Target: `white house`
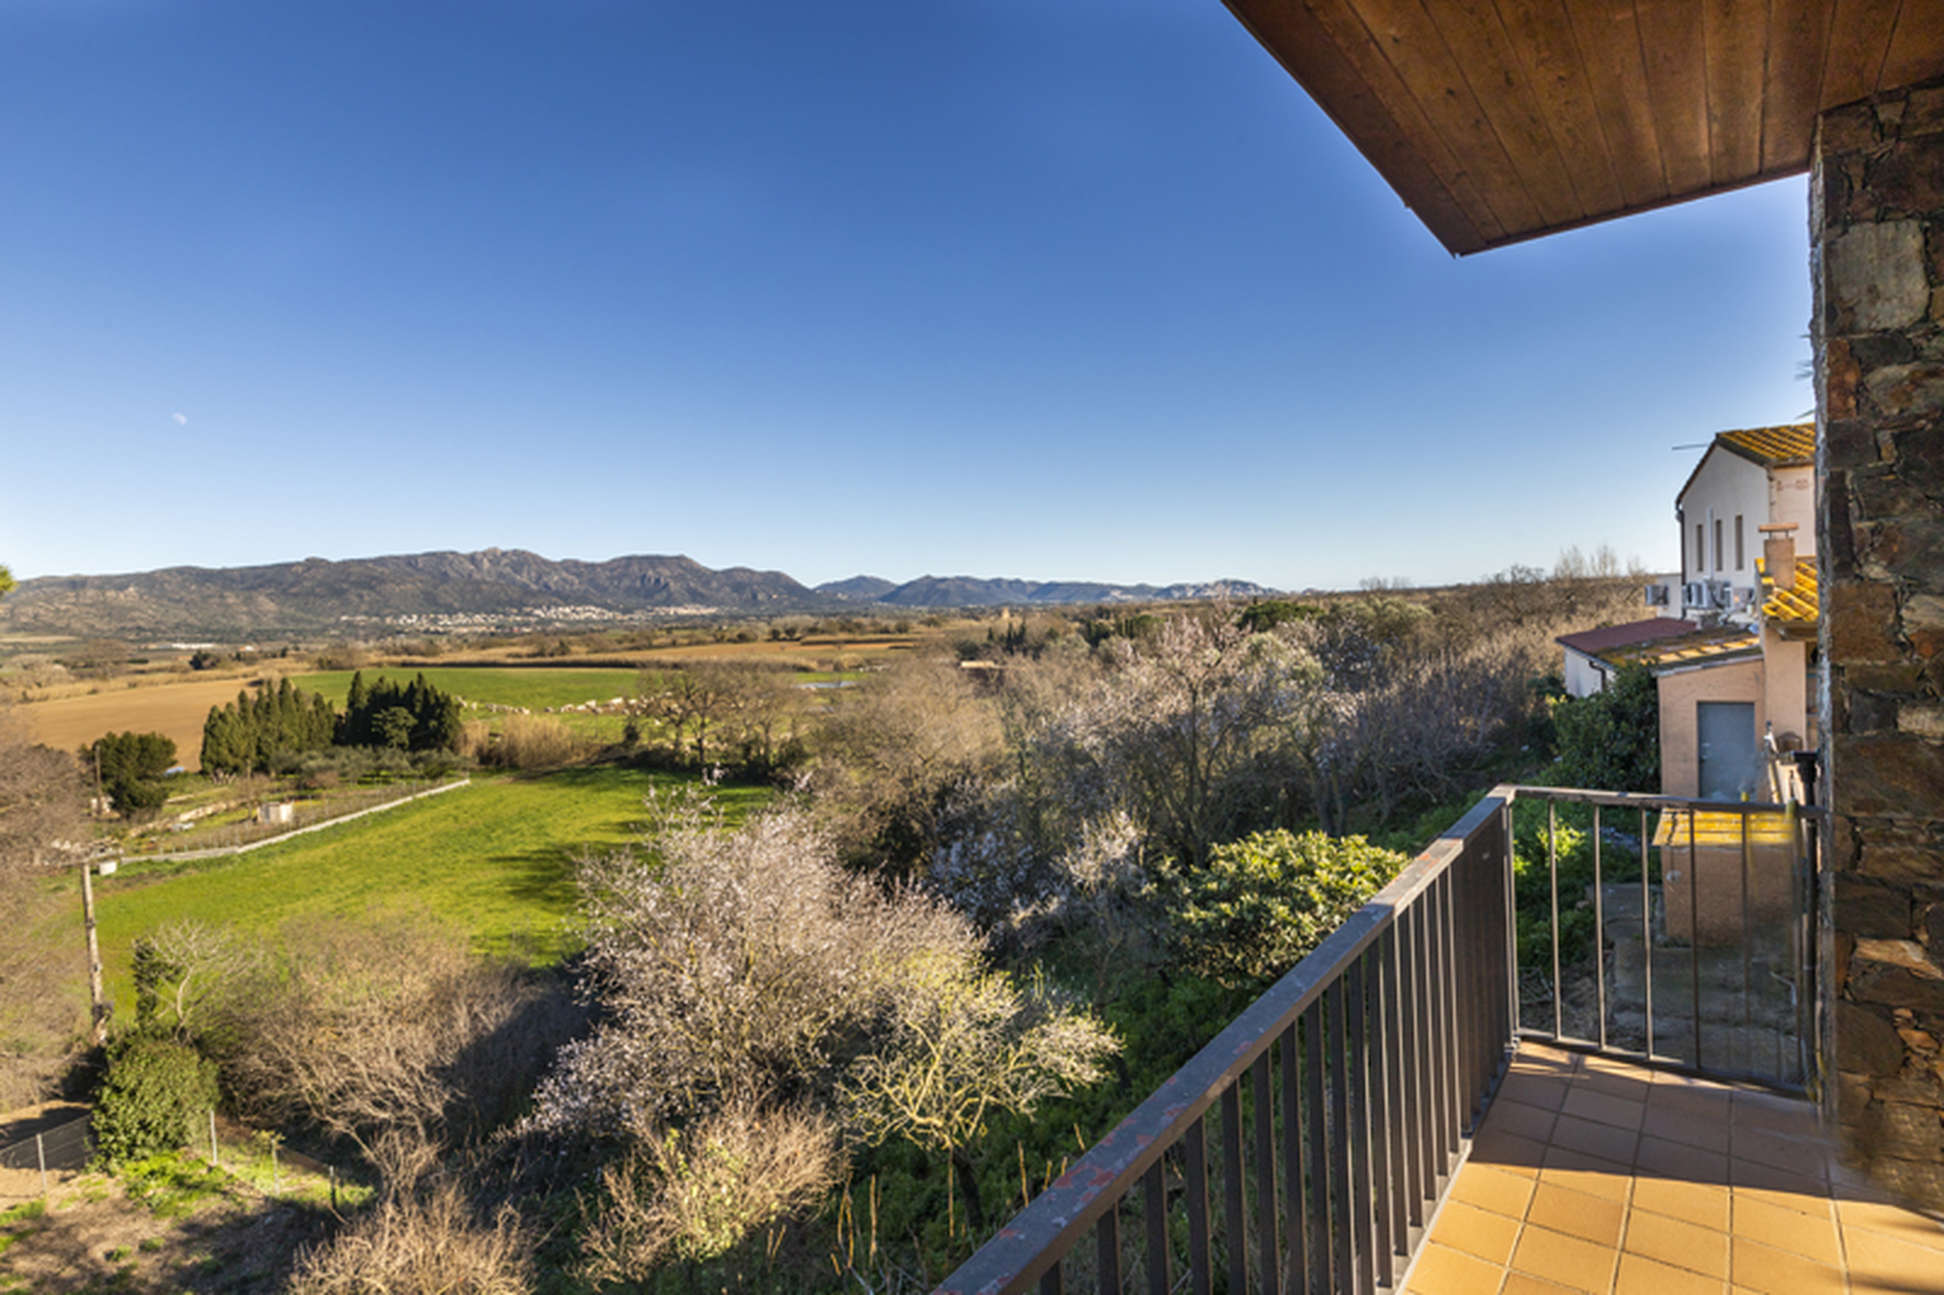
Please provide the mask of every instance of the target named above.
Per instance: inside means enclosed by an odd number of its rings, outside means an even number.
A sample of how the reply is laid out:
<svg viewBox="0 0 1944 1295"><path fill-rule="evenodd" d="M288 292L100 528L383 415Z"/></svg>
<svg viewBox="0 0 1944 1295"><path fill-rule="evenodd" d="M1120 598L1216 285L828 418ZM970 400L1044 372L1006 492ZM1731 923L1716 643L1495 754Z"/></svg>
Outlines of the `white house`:
<svg viewBox="0 0 1944 1295"><path fill-rule="evenodd" d="M1676 498L1676 512L1682 552L1682 615L1699 620L1723 616L1752 623L1761 597L1757 561L1761 554L1762 526L1793 526L1799 554L1813 557L1815 525L1814 424L1805 424L1726 431L1715 436Z"/></svg>
<svg viewBox="0 0 1944 1295"><path fill-rule="evenodd" d="M1782 796L1772 784L1787 761L1769 759L1814 743L1814 647L1818 608L1814 546L1815 493L1813 424L1725 431L1714 437L1676 498L1682 556L1679 621L1665 617L1562 636L1568 691L1576 697L1598 692L1622 664L1643 664L1656 675L1660 707L1661 782L1663 794L1710 799ZM1648 586L1648 603L1673 605L1666 586Z"/></svg>

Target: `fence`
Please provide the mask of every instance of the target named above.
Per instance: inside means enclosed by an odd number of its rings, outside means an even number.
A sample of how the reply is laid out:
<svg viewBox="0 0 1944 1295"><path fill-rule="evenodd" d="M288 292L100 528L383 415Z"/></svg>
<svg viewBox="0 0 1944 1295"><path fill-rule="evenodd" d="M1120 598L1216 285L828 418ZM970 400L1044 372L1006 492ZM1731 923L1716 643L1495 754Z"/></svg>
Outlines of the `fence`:
<svg viewBox="0 0 1944 1295"><path fill-rule="evenodd" d="M1817 949L1813 928L1819 809L1792 803L1706 802L1650 795L1520 786L1507 789L1505 833L1512 837L1518 812L1543 807L1546 878L1541 911L1546 942L1535 953L1541 992L1521 1001L1520 1035L1666 1068L1802 1092L1814 1073ZM1561 888L1561 810L1586 821L1591 870L1578 894ZM1570 925L1560 915L1590 911L1593 938L1579 959L1564 957ZM1591 1016L1568 1005L1591 990ZM1623 857L1618 870L1607 864L1616 848ZM1615 821L1637 830L1615 832Z"/></svg>
<svg viewBox="0 0 1944 1295"><path fill-rule="evenodd" d="M181 851L125 854L120 860L124 862L181 862L239 855L420 800L470 785L471 778L462 778L400 796L391 795L397 788L385 788L378 791L379 802L346 812L337 812L345 804L342 799L328 805L330 816L292 829L273 824L246 823L219 830L233 832L240 837L256 837L234 844Z"/></svg>
<svg viewBox="0 0 1944 1295"><path fill-rule="evenodd" d="M1522 1036L1650 1064L1800 1090L1814 1060L1816 811L1804 806L1699 802L1615 793L1500 786L1243 1013L943 1283L939 1292L987 1295L1080 1288L1168 1295L1183 1268L1192 1292L1365 1292L1397 1285ZM1584 897L1561 890L1561 805L1591 817L1591 877ZM1515 860L1519 802L1545 816L1543 883L1533 895L1536 859ZM1634 876L1610 885L1607 854L1627 848L1605 820L1609 814L1635 815ZM1590 977L1595 1024L1583 1032L1570 1027L1572 976ZM1588 912L1596 935L1583 958L1569 957L1562 915ZM1219 1230L1210 1203L1210 1175L1220 1183ZM1208 1114L1220 1105L1218 1136L1209 1138Z"/></svg>
<svg viewBox="0 0 1944 1295"><path fill-rule="evenodd" d="M0 1200L23 1200L47 1196L53 1175L83 1170L94 1153L90 1114L83 1114L0 1148Z"/></svg>
<svg viewBox="0 0 1944 1295"><path fill-rule="evenodd" d="M1395 1283L1455 1169L1464 1141L1497 1084L1515 1031L1508 923L1512 912L1504 798L1488 797L1214 1039L938 1288L968 1295L1063 1290L1068 1277L1085 1289L1171 1292L1182 1269L1196 1295L1210 1295L1219 1275L1229 1291L1365 1291ZM1221 1184L1220 1232L1210 1211L1210 1171ZM1219 1132L1212 1146L1206 1117L1219 1104Z"/></svg>

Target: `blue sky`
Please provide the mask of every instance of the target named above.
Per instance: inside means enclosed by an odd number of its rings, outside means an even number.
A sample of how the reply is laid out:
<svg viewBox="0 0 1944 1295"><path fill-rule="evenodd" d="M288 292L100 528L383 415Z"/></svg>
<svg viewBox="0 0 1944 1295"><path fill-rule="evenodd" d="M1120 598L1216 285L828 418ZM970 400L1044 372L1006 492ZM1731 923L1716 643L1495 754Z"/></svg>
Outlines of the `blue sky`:
<svg viewBox="0 0 1944 1295"><path fill-rule="evenodd" d="M500 545L571 558L682 551L709 565L776 566L806 580L951 573L1164 581L1235 575L1282 587L1345 586L1374 575L1451 581L1605 542L1656 568L1677 563L1671 499L1696 455L1669 447L1809 411L1805 186L1785 182L1454 261L1216 0L928 0L925 4L169 3L164 0L11 0L0 17L0 557L21 577Z"/></svg>

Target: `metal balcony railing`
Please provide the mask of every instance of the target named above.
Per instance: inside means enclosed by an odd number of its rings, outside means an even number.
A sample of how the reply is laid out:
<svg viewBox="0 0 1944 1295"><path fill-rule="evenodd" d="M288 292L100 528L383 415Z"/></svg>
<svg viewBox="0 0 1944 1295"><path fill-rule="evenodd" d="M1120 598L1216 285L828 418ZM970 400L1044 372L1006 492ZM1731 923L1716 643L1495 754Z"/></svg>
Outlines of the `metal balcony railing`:
<svg viewBox="0 0 1944 1295"><path fill-rule="evenodd" d="M1777 1087L1800 1087L1808 1062L1813 946L1806 920L1813 887L1813 842L1801 807L1690 802L1610 793L1504 786L1495 789L1029 1204L937 1289L957 1295L1090 1291L1196 1292L1339 1292L1394 1288L1405 1272L1522 1035L1668 1066L1758 1078ZM1741 941L1741 1020L1727 1012L1733 1047L1704 1047L1722 1012L1703 1012L1719 996L1721 913L1700 902L1730 891L1738 849L1741 934L1773 907L1765 836L1779 829L1789 856L1778 954L1761 948L1763 972L1788 981L1788 1015L1758 1005L1755 951ZM1585 896L1561 890L1559 806L1592 816L1592 881ZM1543 802L1550 828L1543 904L1532 901L1534 862L1515 877L1513 844L1521 803ZM1579 965L1563 953L1561 914L1591 910L1596 939ZM1521 965L1518 932L1528 929L1528 964L1539 932L1549 935L1537 966ZM1575 1030L1586 992L1577 977L1591 979L1595 1028ZM1638 836L1616 833L1605 820L1615 813L1638 815ZM1627 853L1638 876L1611 883L1614 857ZM1613 899L1616 883L1639 896L1635 912ZM1701 815L1726 814L1736 829L1714 845L1722 825ZM1682 986L1668 959L1685 954L1689 975ZM1674 987L1686 993L1684 1013L1663 1001ZM1686 886L1687 903L1670 911L1666 894ZM1687 1050L1669 1041L1676 1023Z"/></svg>

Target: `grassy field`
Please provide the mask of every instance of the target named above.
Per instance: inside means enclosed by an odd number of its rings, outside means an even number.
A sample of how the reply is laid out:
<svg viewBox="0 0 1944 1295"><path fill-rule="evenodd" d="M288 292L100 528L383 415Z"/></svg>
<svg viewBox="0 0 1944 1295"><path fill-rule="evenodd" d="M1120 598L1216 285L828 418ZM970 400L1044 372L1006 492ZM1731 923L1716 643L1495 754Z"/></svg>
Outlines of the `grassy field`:
<svg viewBox="0 0 1944 1295"><path fill-rule="evenodd" d="M128 960L134 940L156 925L187 919L270 935L285 923L310 917L421 913L461 926L482 951L512 951L544 961L569 951L574 891L568 863L578 849L624 844L639 835L643 795L651 785L671 785L678 777L601 765L526 778L487 777L459 790L238 857L176 867L129 863L121 875L101 880L97 893L102 956L119 1014L133 1012ZM745 812L770 794L763 788L722 788L719 793L732 816Z"/></svg>
<svg viewBox="0 0 1944 1295"><path fill-rule="evenodd" d="M430 684L469 701L541 709L629 695L636 691L640 672L624 669L432 667L421 670L395 667L371 667L363 671L367 685L384 676L403 683L422 673ZM337 706L344 705L353 671L293 675L293 684L308 690L321 692Z"/></svg>

